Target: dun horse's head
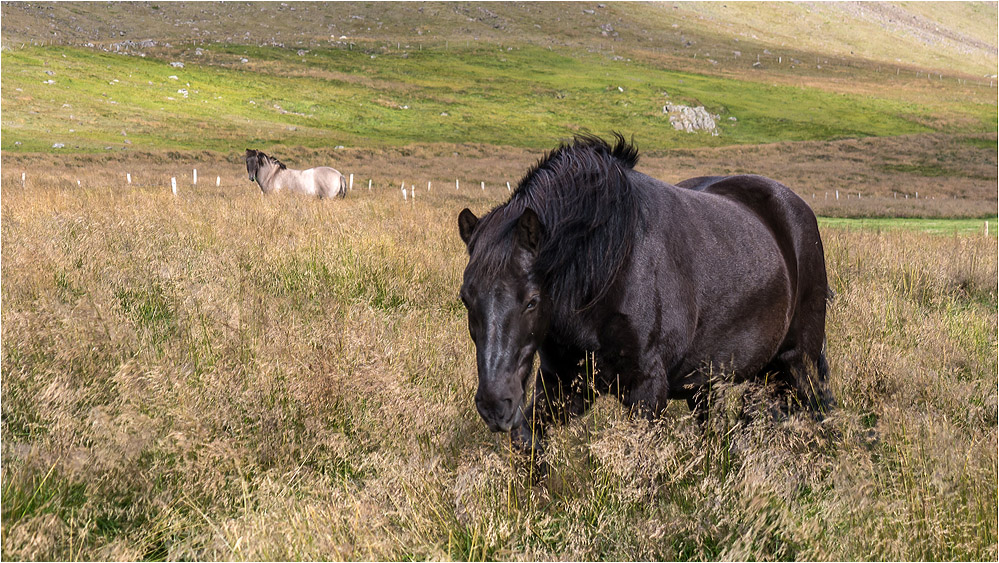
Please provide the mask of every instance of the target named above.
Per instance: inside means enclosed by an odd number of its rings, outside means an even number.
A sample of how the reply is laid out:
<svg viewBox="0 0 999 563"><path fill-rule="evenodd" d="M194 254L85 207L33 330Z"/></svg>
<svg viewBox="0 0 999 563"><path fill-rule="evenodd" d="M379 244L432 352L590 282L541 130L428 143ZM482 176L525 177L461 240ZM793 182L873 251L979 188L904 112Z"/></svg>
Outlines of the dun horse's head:
<svg viewBox="0 0 999 563"><path fill-rule="evenodd" d="M246 166L250 181L256 181L258 172L260 168L261 152L251 149L246 149L245 158Z"/></svg>
<svg viewBox="0 0 999 563"><path fill-rule="evenodd" d="M532 369L534 355L545 338L550 320L551 305L533 268L539 249L544 230L536 213L528 208L512 222L494 214L479 219L468 209L463 210L458 219L460 235L468 247L470 257L460 294L468 313L469 332L476 347L478 386L475 401L478 412L492 431L508 431L522 423L525 391Z"/></svg>

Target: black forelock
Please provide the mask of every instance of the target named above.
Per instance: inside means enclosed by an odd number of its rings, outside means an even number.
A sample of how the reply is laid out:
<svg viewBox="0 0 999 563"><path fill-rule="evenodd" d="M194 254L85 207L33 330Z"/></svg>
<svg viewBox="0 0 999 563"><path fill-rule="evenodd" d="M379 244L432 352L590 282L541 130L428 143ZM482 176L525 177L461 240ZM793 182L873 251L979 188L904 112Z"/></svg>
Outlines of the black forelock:
<svg viewBox="0 0 999 563"><path fill-rule="evenodd" d="M489 279L501 275L509 263L514 228L525 208L531 208L539 217L545 233L534 266L535 274L552 294L560 296L572 310L585 309L603 296L613 282L632 249L632 242L643 220L639 195L626 175L638 161L638 150L619 134L613 134L617 141L613 147L602 139L591 135L582 135L546 154L525 176L507 202L495 208L481 220L469 244L469 252L476 264L476 275ZM478 245L484 245L479 252L473 253Z"/></svg>

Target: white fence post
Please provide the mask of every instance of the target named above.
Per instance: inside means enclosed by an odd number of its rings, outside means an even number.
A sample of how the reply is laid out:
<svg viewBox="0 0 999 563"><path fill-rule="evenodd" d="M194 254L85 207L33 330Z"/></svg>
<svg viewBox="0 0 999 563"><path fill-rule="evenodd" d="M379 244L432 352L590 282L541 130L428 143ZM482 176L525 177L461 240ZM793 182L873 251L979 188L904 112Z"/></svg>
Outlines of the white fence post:
<svg viewBox="0 0 999 563"><path fill-rule="evenodd" d="M216 182L216 187L220 187L220 176L217 175Z"/></svg>
<svg viewBox="0 0 999 563"><path fill-rule="evenodd" d="M130 185L132 182L130 173L127 173L126 176L127 183Z"/></svg>
<svg viewBox="0 0 999 563"><path fill-rule="evenodd" d="M353 180L354 176L352 172L349 176L349 191L352 191Z"/></svg>
<svg viewBox="0 0 999 563"><path fill-rule="evenodd" d="M198 177L197 173L197 169L193 169L193 178L192 185L197 185L197 181Z"/></svg>
<svg viewBox="0 0 999 563"><path fill-rule="evenodd" d="M177 195L177 191L176 178L172 176L171 181L172 192L175 196Z"/></svg>
<svg viewBox="0 0 999 563"><path fill-rule="evenodd" d="M459 180L457 179L455 180L456 190L459 190L460 188L459 184Z"/></svg>
<svg viewBox="0 0 999 563"><path fill-rule="evenodd" d="M371 191L372 181L373 180L369 179L368 186L369 193Z"/></svg>
<svg viewBox="0 0 999 563"><path fill-rule="evenodd" d="M485 181L481 182L481 188L484 192L484 182Z"/></svg>
<svg viewBox="0 0 999 563"><path fill-rule="evenodd" d="M508 192L511 192L512 190L509 182L506 182L507 188L508 188Z"/></svg>
<svg viewBox="0 0 999 563"><path fill-rule="evenodd" d="M404 181L401 185L402 196L405 202L407 199L407 190L406 192Z"/></svg>

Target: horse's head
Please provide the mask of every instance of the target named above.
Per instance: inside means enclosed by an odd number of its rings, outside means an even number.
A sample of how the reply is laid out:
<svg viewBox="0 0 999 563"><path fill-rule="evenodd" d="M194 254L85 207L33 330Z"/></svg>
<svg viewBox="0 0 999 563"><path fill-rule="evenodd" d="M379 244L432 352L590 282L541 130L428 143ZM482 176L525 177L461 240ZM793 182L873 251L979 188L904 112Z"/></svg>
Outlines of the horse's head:
<svg viewBox="0 0 999 563"><path fill-rule="evenodd" d="M539 249L544 230L536 213L528 208L514 221L505 221L500 217L487 216L480 220L467 208L459 216L459 229L470 255L460 294L468 313L469 332L476 347L478 379L478 388L475 398L477 410L492 431L508 431L522 423L525 389L531 373L534 355L546 336L551 312L551 305L533 268Z"/></svg>
<svg viewBox="0 0 999 563"><path fill-rule="evenodd" d="M250 181L255 181L260 167L259 151L251 149L246 149L245 158L246 166Z"/></svg>

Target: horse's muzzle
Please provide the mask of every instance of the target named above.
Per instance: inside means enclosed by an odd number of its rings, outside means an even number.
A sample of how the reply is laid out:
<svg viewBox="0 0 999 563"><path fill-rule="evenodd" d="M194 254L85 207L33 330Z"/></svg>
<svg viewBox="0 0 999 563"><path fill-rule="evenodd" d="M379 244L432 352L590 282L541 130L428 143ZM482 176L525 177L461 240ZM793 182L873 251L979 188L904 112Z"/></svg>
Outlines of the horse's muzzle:
<svg viewBox="0 0 999 563"><path fill-rule="evenodd" d="M513 399L491 400L483 400L478 393L475 400L477 410L489 429L493 432L508 432L513 427L517 413L520 409L513 407Z"/></svg>
<svg viewBox="0 0 999 563"><path fill-rule="evenodd" d="M522 423L523 417L523 387L515 387L517 383L523 385L523 378L522 373L526 368L521 368L510 382L514 384L498 389L485 388L481 384L475 395L476 408L480 416L492 432L508 432Z"/></svg>

